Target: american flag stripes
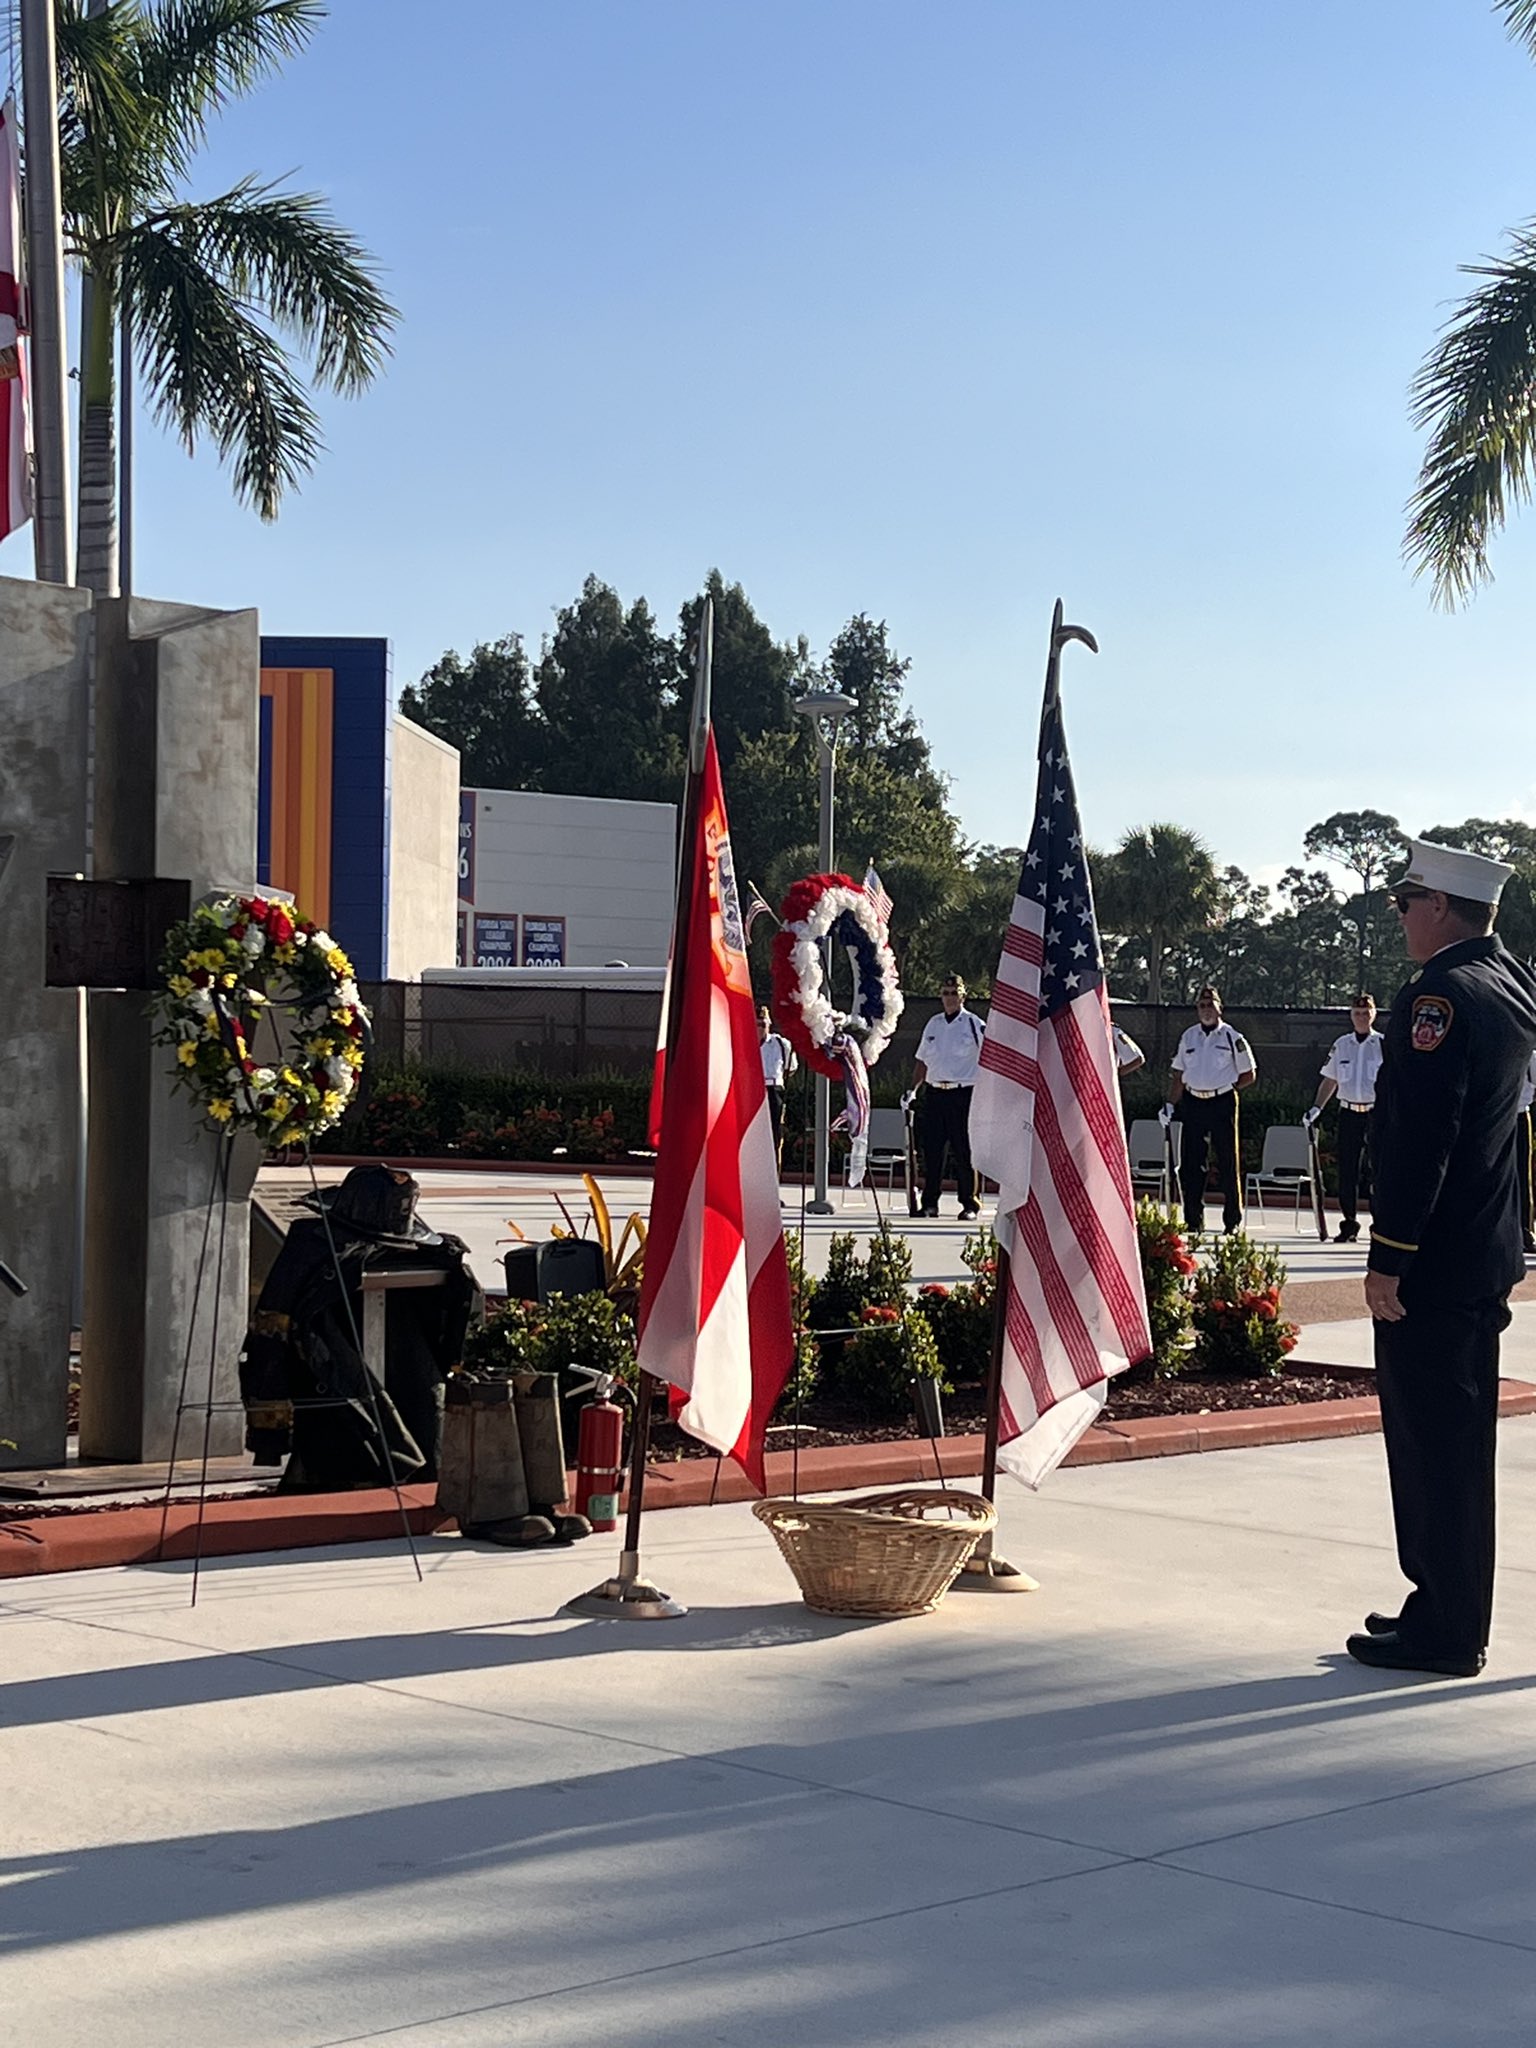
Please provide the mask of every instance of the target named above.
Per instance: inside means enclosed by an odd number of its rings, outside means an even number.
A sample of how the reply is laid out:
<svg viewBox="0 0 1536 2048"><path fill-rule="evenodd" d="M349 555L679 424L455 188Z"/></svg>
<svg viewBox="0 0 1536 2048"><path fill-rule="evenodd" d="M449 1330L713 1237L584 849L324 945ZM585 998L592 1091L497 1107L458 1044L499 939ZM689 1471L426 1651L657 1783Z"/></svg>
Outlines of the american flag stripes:
<svg viewBox="0 0 1536 2048"><path fill-rule="evenodd" d="M718 760L711 731L684 828L692 847L690 888L670 976L668 1001L680 1006L662 1088L659 1142L639 1316L638 1364L673 1388L673 1412L683 1428L739 1463L760 1491L764 1488L763 1433L792 1366L794 1339L776 1165Z"/></svg>
<svg viewBox="0 0 1536 2048"><path fill-rule="evenodd" d="M863 890L874 911L882 933L887 934L893 907L892 900L885 891L872 861L867 867Z"/></svg>
<svg viewBox="0 0 1536 2048"><path fill-rule="evenodd" d="M754 925L760 917L767 916L777 926L778 920L772 909L755 884L749 881L744 923L745 936L749 939Z"/></svg>
<svg viewBox="0 0 1536 2048"><path fill-rule="evenodd" d="M16 530L32 516L32 500L26 388L19 337L23 326L19 164L15 102L8 97L0 107L0 540Z"/></svg>
<svg viewBox="0 0 1536 2048"><path fill-rule="evenodd" d="M1102 1409L1109 1378L1151 1351L1098 930L1075 791L1067 754L1053 660L1041 725L1035 816L996 976L969 1120L973 1160L998 1186L998 1237L1009 1254L1002 1304L1003 1336L998 1462L1029 1486L1038 1486Z"/></svg>

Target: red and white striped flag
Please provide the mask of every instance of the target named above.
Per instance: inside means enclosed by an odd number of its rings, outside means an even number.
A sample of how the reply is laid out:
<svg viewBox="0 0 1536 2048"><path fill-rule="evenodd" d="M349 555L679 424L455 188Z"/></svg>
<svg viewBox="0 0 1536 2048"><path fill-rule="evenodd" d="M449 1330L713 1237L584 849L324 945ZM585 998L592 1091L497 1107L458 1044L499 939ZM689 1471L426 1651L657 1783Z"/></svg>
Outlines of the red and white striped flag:
<svg viewBox="0 0 1536 2048"><path fill-rule="evenodd" d="M0 540L16 530L32 516L32 488L25 376L19 337L23 328L23 247L20 222L20 187L15 102L8 97L0 107Z"/></svg>
<svg viewBox="0 0 1536 2048"><path fill-rule="evenodd" d="M673 1388L672 1411L684 1429L738 1462L759 1490L764 1489L763 1434L792 1366L794 1339L777 1176L742 920L713 731L709 731L685 826L692 849L691 891L670 978L669 1001L681 1006L661 1094L661 1123L639 1316L638 1363Z"/></svg>
<svg viewBox="0 0 1536 2048"><path fill-rule="evenodd" d="M1048 686L1041 727L1035 819L995 981L970 1114L972 1158L998 1185L998 1237L1007 1253L998 1463L1034 1488L1052 1471L1105 1405L1108 1378L1150 1355L1151 1349L1100 944L1058 693Z"/></svg>

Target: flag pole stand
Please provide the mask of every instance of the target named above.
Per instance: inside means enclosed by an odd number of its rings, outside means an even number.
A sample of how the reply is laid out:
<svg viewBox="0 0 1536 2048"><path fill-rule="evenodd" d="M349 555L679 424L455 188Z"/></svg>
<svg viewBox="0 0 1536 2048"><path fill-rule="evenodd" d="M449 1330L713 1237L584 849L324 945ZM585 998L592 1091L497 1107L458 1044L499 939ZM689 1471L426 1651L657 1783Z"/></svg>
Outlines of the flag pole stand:
<svg viewBox="0 0 1536 2048"><path fill-rule="evenodd" d="M650 1432L650 1419L656 1379L642 1370L633 1425L625 1529L617 1574L565 1604L561 1612L582 1618L649 1621L680 1617L688 1613L686 1606L640 1575L639 1543L645 1471Z"/></svg>
<svg viewBox="0 0 1536 2048"><path fill-rule="evenodd" d="M984 1453L981 1492L989 1504L995 1504L996 1477L999 1434L1003 1340L1003 1307L1007 1295L1009 1254L999 1246L994 1303L994 1322L987 1392ZM1038 1580L994 1551L994 1530L987 1531L951 1588L994 1593L1032 1593L1041 1589Z"/></svg>

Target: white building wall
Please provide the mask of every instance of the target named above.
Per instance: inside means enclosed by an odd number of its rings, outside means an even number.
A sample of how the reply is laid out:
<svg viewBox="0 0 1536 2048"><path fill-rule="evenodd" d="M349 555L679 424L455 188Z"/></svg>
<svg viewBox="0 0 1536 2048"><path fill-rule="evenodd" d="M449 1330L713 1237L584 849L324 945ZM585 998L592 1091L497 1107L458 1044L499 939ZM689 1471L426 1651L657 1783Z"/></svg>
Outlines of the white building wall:
<svg viewBox="0 0 1536 2048"><path fill-rule="evenodd" d="M459 785L459 751L402 715L394 720L390 804L390 848L387 973L393 979L417 979L425 969L452 965L456 959Z"/></svg>
<svg viewBox="0 0 1536 2048"><path fill-rule="evenodd" d="M519 917L519 933L526 918L565 918L566 967L598 967L617 959L636 967L664 967L673 911L676 811L672 805L514 791L472 791L474 824L470 882L460 884L461 910L487 917Z"/></svg>

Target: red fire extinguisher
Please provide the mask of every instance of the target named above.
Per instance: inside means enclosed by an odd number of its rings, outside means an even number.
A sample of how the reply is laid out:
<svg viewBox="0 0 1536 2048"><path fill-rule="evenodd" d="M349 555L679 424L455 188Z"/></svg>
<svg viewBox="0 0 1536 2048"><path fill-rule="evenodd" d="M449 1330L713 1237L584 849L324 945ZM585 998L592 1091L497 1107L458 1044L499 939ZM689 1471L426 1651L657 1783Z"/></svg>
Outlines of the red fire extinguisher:
<svg viewBox="0 0 1536 2048"><path fill-rule="evenodd" d="M614 1376L586 1370L591 1380L593 1396L582 1408L579 1416L574 1510L588 1519L594 1531L610 1531L616 1528L619 1498L623 1477L623 1410L612 1398L617 1383Z"/></svg>

